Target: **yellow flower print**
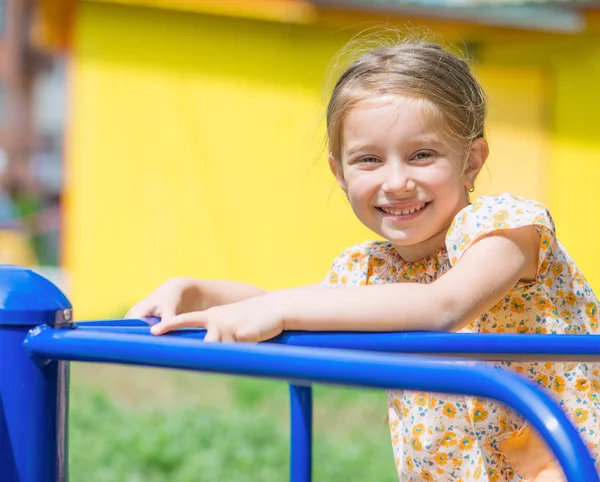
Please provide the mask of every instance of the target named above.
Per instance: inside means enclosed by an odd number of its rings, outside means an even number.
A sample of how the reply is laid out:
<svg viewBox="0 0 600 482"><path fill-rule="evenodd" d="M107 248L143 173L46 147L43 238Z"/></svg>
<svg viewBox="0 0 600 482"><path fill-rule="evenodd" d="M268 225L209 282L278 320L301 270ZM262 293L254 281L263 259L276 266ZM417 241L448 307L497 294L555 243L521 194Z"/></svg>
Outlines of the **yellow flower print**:
<svg viewBox="0 0 600 482"><path fill-rule="evenodd" d="M453 459L452 460L453 466L456 468L462 466L463 462L462 460L455 458Z"/></svg>
<svg viewBox="0 0 600 482"><path fill-rule="evenodd" d="M480 402L474 402L474 409L471 417L474 422L478 422L485 421L488 417L488 411L484 409L483 404Z"/></svg>
<svg viewBox="0 0 600 482"><path fill-rule="evenodd" d="M541 244L541 249L546 250L550 247L550 238L545 234L542 235Z"/></svg>
<svg viewBox="0 0 600 482"><path fill-rule="evenodd" d="M344 285L348 284L347 283L347 278L346 276L342 276L341 280L341 284Z"/></svg>
<svg viewBox="0 0 600 482"><path fill-rule="evenodd" d="M456 411L454 404L450 403L446 403L444 406L443 411L444 415L449 418L453 419L455 417Z"/></svg>
<svg viewBox="0 0 600 482"><path fill-rule="evenodd" d="M538 309L542 311L549 306L549 301L545 298L540 297L536 298L535 304Z"/></svg>
<svg viewBox="0 0 600 482"><path fill-rule="evenodd" d="M571 324L571 320L572 314L569 310L563 310L560 314L560 316L566 323L570 325Z"/></svg>
<svg viewBox="0 0 600 482"><path fill-rule="evenodd" d="M353 269L354 265L355 264L351 261L347 261L345 265L346 269L349 271L351 271Z"/></svg>
<svg viewBox="0 0 600 482"><path fill-rule="evenodd" d="M545 327L536 327L535 332L537 334L547 334L548 332L547 328Z"/></svg>
<svg viewBox="0 0 600 482"><path fill-rule="evenodd" d="M424 433L425 428L423 424L419 424L415 426L414 425L412 432L412 433L415 437L419 437L422 433Z"/></svg>
<svg viewBox="0 0 600 482"><path fill-rule="evenodd" d="M524 325L517 327L517 333L521 334L528 333L529 333L530 329L529 327L530 326Z"/></svg>
<svg viewBox="0 0 600 482"><path fill-rule="evenodd" d="M548 386L548 377L549 376L540 374L535 378L535 382L539 384L537 385Z"/></svg>
<svg viewBox="0 0 600 482"><path fill-rule="evenodd" d="M591 317L595 317L597 312L597 308L596 303L592 302L591 302L587 304L585 310L587 315Z"/></svg>
<svg viewBox="0 0 600 482"><path fill-rule="evenodd" d="M407 456L406 459L405 464L407 468L411 471L414 470L414 463L413 459L409 456Z"/></svg>
<svg viewBox="0 0 600 482"><path fill-rule="evenodd" d="M337 284L338 280L338 274L336 272L332 272L330 276L330 283L333 284Z"/></svg>
<svg viewBox="0 0 600 482"><path fill-rule="evenodd" d="M584 378L578 378L576 382L576 389L579 391L586 391L590 388L588 380Z"/></svg>
<svg viewBox="0 0 600 482"><path fill-rule="evenodd" d="M533 223L536 224L544 225L545 223L545 218L539 215L536 215L534 218Z"/></svg>
<svg viewBox="0 0 600 482"><path fill-rule="evenodd" d="M482 469L480 465L475 471L473 474L474 480L478 480L481 477L482 473Z"/></svg>
<svg viewBox="0 0 600 482"><path fill-rule="evenodd" d="M411 440L411 444L412 448L416 451L421 451L422 449L422 445L421 441L417 438L414 438L414 436Z"/></svg>
<svg viewBox="0 0 600 482"><path fill-rule="evenodd" d="M421 474L422 479L426 481L434 481L433 474L425 469L422 469Z"/></svg>
<svg viewBox="0 0 600 482"><path fill-rule="evenodd" d="M467 436L465 436L459 441L459 446L461 450L470 450L473 446L474 442L472 441L474 440Z"/></svg>
<svg viewBox="0 0 600 482"><path fill-rule="evenodd" d="M569 291L565 299L566 303L571 306L574 305L577 300L577 299L575 295L572 291Z"/></svg>
<svg viewBox="0 0 600 482"><path fill-rule="evenodd" d="M575 419L576 421L581 423L585 422L588 418L588 414L589 414L588 410L582 409L577 409L574 414L575 415Z"/></svg>
<svg viewBox="0 0 600 482"><path fill-rule="evenodd" d="M416 396L416 404L421 407L422 407L426 406L429 399L429 396L426 394L420 394Z"/></svg>
<svg viewBox="0 0 600 482"><path fill-rule="evenodd" d="M363 253L361 251L357 251L357 252L352 253L351 258L353 260L357 260L363 257Z"/></svg>
<svg viewBox="0 0 600 482"><path fill-rule="evenodd" d="M466 234L461 240L458 246L458 249L462 251L463 250L468 246L471 241L471 236L467 234Z"/></svg>
<svg viewBox="0 0 600 482"><path fill-rule="evenodd" d="M448 461L448 454L439 452L435 455L434 459L437 464L441 465L445 465Z"/></svg>
<svg viewBox="0 0 600 482"><path fill-rule="evenodd" d="M574 275L574 279L577 284L582 285L584 284L584 279L581 273L580 272L576 272Z"/></svg>
<svg viewBox="0 0 600 482"><path fill-rule="evenodd" d="M431 409L435 408L436 402L437 404L437 399L434 397L430 397L428 403L428 408Z"/></svg>
<svg viewBox="0 0 600 482"><path fill-rule="evenodd" d="M380 258L375 258L373 260L373 264L377 267L385 266L386 262L384 259Z"/></svg>
<svg viewBox="0 0 600 482"><path fill-rule="evenodd" d="M477 201L479 202L475 202L472 206L472 212L475 213L484 207L484 203L481 201ZM466 221L466 217L464 215L463 217L463 221Z"/></svg>
<svg viewBox="0 0 600 482"><path fill-rule="evenodd" d="M453 432L449 431L445 432L445 433L441 442L441 446L442 445L446 447L451 447L457 444L456 438L456 434Z"/></svg>
<svg viewBox="0 0 600 482"><path fill-rule="evenodd" d="M563 271L564 269L562 263L556 263L552 268L552 273L556 276L560 275Z"/></svg>
<svg viewBox="0 0 600 482"><path fill-rule="evenodd" d="M492 468L489 468L488 470L488 474L489 482L496 482L500 480L499 477L498 471Z"/></svg>
<svg viewBox="0 0 600 482"><path fill-rule="evenodd" d="M550 278L546 278L546 281L545 279L544 283L548 288L551 288L553 284L554 281L553 278L549 277Z"/></svg>
<svg viewBox="0 0 600 482"><path fill-rule="evenodd" d="M493 215L493 220L496 221L505 221L507 220L509 215L508 211L504 210L501 210L499 211Z"/></svg>
<svg viewBox="0 0 600 482"><path fill-rule="evenodd" d="M523 313L524 311L524 301L517 298L512 298L510 304L510 308L512 312L519 313Z"/></svg>
<svg viewBox="0 0 600 482"><path fill-rule="evenodd" d="M554 391L558 393L560 393L564 392L565 386L565 379L561 376L556 376L553 381L552 386Z"/></svg>
<svg viewBox="0 0 600 482"><path fill-rule="evenodd" d="M595 331L596 333L598 326L598 319L596 318L591 318L590 321L590 327L594 333Z"/></svg>

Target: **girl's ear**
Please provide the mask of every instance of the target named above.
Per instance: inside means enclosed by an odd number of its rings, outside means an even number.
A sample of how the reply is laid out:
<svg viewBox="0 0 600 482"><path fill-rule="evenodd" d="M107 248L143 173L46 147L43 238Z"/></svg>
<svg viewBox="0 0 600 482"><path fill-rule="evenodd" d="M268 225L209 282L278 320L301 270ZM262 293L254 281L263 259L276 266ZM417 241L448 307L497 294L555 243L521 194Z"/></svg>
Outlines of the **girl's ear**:
<svg viewBox="0 0 600 482"><path fill-rule="evenodd" d="M336 179L338 183L344 192L347 193L347 186L343 175L343 171L340 163L336 162L335 158L330 154L328 159L331 172L332 172Z"/></svg>
<svg viewBox="0 0 600 482"><path fill-rule="evenodd" d="M464 173L465 185L466 189L472 189L474 186L475 180L486 161L489 154L489 147L487 141L483 138L478 138L473 143L469 151L469 152Z"/></svg>

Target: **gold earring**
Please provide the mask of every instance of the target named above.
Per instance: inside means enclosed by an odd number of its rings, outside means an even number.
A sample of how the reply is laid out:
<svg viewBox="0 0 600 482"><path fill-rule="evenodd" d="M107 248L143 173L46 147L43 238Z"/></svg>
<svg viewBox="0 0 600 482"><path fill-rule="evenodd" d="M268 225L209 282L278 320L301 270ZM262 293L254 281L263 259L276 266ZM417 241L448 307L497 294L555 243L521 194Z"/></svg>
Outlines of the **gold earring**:
<svg viewBox="0 0 600 482"><path fill-rule="evenodd" d="M469 193L473 193L475 189L474 187L470 187L472 188L468 188L468 191Z"/></svg>

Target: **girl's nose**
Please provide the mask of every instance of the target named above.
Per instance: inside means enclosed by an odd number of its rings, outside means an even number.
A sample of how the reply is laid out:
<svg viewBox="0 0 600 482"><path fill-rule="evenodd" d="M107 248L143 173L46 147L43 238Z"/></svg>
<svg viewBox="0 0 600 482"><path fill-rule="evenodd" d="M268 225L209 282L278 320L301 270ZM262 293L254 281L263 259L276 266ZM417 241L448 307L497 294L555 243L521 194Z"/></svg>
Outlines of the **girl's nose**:
<svg viewBox="0 0 600 482"><path fill-rule="evenodd" d="M410 169L404 166L393 163L388 163L388 168L385 173L385 177L382 187L383 192L398 193L415 190L416 184L410 173Z"/></svg>

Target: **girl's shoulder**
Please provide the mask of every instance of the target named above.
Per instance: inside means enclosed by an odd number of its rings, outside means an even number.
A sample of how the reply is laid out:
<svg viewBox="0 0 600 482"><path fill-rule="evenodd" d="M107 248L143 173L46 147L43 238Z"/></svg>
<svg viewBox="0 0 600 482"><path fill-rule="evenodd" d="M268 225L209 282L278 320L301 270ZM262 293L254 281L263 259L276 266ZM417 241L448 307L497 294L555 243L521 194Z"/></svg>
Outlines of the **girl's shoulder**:
<svg viewBox="0 0 600 482"><path fill-rule="evenodd" d="M456 215L449 228L446 237L446 246L451 264L454 265L464 252L477 240L494 232L510 229L514 229L531 225L535 226L540 233L542 240L542 248L549 249L555 242L555 226L549 211L542 203L509 193L482 196L463 209Z"/></svg>
<svg viewBox="0 0 600 482"><path fill-rule="evenodd" d="M526 224L530 222L533 214L538 224L544 224L544 219L550 216L548 209L541 202L529 199L509 193L501 193L499 194L487 195L481 196L458 213L454 220L454 224L459 224L467 221L471 218L476 218L481 221L491 218L495 220L500 224L504 222L518 223L520 219L524 219Z"/></svg>

